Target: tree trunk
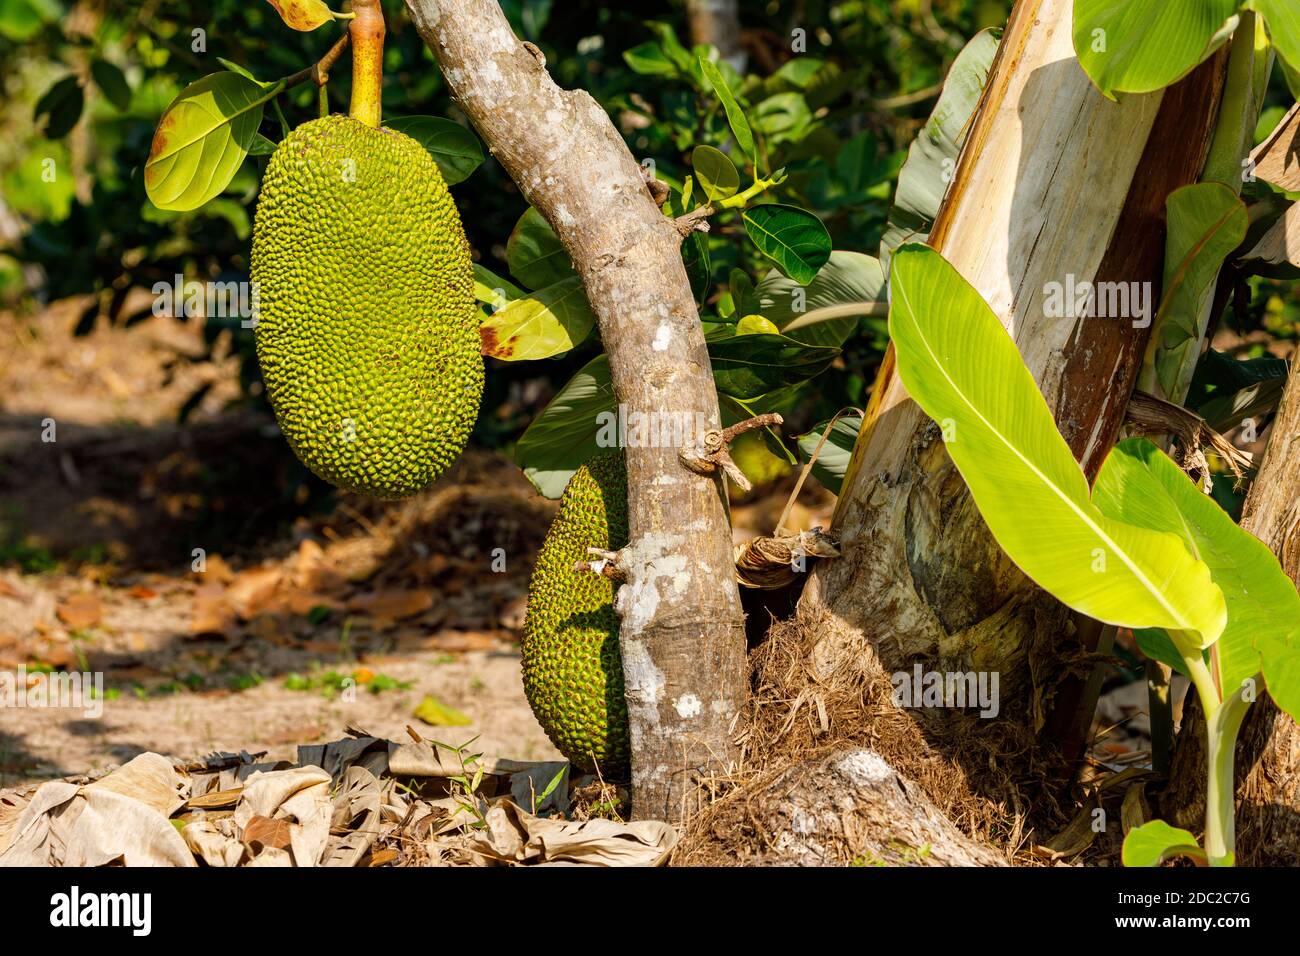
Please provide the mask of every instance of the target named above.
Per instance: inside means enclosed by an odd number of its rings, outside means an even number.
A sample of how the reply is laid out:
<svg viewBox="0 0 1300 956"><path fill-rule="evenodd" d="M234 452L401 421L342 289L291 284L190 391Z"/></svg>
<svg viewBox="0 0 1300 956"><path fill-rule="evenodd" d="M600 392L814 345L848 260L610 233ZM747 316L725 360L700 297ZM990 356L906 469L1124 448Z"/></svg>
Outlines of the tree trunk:
<svg viewBox="0 0 1300 956"><path fill-rule="evenodd" d="M1292 718L1280 711L1265 693L1249 711L1241 731L1236 758L1237 808L1237 860L1244 865L1296 865L1300 858L1300 728ZM1285 573L1300 586L1300 374L1293 367L1262 462L1243 510L1242 526L1267 544L1278 556ZM1162 810L1171 823L1198 831L1204 826L1206 777L1205 734L1200 708L1192 694L1185 705L1168 788L1161 799Z"/></svg>
<svg viewBox="0 0 1300 956"><path fill-rule="evenodd" d="M686 0L692 45L712 45L718 49L719 55L743 75L746 64L746 53L741 44L741 37L738 0Z"/></svg>
<svg viewBox="0 0 1300 956"><path fill-rule="evenodd" d="M1072 0L1020 0L1016 3L950 188L929 241L979 290L1014 338L1076 456L1093 475L1116 438L1150 332L1139 319L1045 316L1048 284L1095 282L1150 283L1147 319L1154 317L1163 262L1164 200L1170 191L1197 180L1210 142L1224 75L1222 52L1167 92L1107 101L1092 87L1072 52ZM887 671L908 670L914 662L942 671L981 671L999 674L1002 725L1022 728L1026 744L1045 726L1058 697L1076 706L1098 626L1074 616L1032 584L1004 555L986 528L928 418L909 398L894 371L891 352L882 367L834 516L844 557L813 569L800 609L824 629L810 652L810 666L820 684L856 670L861 656L874 651Z"/></svg>
<svg viewBox="0 0 1300 956"><path fill-rule="evenodd" d="M529 202L548 219L574 262L597 318L617 398L632 413L671 415L671 420L719 427L718 402L697 311L680 254L681 236L650 195L640 167L599 105L585 91L561 91L548 76L540 51L517 40L494 0L407 0L417 29L438 61L453 96ZM616 598L633 756L633 816L677 820L697 770L727 765L735 753L729 730L743 700L745 636L732 559L729 522L720 481L685 469L675 447L628 447L627 455L630 541L619 562L627 577Z"/></svg>

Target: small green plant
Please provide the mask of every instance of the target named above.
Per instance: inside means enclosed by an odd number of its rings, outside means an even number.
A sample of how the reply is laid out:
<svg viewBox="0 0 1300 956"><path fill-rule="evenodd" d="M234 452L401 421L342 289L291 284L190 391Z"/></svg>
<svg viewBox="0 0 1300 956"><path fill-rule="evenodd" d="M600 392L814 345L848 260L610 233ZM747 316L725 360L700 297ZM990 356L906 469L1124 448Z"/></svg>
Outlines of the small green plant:
<svg viewBox="0 0 1300 956"><path fill-rule="evenodd" d="M890 333L897 351L898 371L910 395L939 424L948 452L999 545L1028 576L1068 606L1099 621L1135 629L1142 652L1188 675L1203 707L1209 745L1205 848L1189 833L1155 820L1129 832L1122 855L1126 865L1154 865L1179 854L1216 867L1234 863L1233 751L1242 719L1264 683L1278 706L1294 717L1300 712L1300 596L1267 546L1239 527L1155 445L1141 438L1122 441L1107 457L1092 489L1055 426L1053 416L1015 345L985 301L937 251L912 243L895 253L891 281Z"/></svg>

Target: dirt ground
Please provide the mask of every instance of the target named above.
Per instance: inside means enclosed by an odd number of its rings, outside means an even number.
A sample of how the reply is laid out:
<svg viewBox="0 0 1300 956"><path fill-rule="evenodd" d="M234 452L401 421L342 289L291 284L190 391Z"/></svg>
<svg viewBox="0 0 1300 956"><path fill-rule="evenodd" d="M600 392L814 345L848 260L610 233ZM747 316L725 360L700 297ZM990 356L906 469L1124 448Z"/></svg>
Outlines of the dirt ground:
<svg viewBox="0 0 1300 956"><path fill-rule="evenodd" d="M0 670L54 671L103 673L102 715L68 709L0 707L0 788L102 769L149 750L189 759L219 750L292 758L298 745L337 739L350 727L391 739L405 739L407 724L428 738L511 759L540 760L558 756L528 709L519 678L518 642L531 564L555 510L502 454L472 449L431 489L405 502L384 502L333 492L296 462L264 406L241 396L241 358L225 332L205 341L201 322L151 316L145 293L134 293L120 313L142 320L109 322L88 298L59 302L35 316L0 316ZM1147 762L1144 686L1129 683L1117 665L1098 710L1092 759L1113 771ZM785 501L789 480L733 507L737 541L771 531ZM811 482L790 523L801 528L828 524L834 498Z"/></svg>

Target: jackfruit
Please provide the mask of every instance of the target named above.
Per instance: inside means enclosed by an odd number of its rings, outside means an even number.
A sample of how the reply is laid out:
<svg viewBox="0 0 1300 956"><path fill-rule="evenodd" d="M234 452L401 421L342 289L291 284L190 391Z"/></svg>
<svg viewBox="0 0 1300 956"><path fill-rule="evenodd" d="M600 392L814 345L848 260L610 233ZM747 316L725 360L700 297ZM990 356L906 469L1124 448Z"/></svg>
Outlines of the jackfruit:
<svg viewBox="0 0 1300 956"><path fill-rule="evenodd" d="M268 162L256 216L250 273L259 299L255 341L264 381L282 431L301 461L318 476L346 490L382 497L409 496L430 484L462 451L477 416L484 379L470 252L458 213L436 163L419 143L404 134L369 126L345 116L331 116L300 125L281 142Z"/></svg>
<svg viewBox="0 0 1300 956"><path fill-rule="evenodd" d="M619 550L627 544L628 534L626 469L621 452L597 456L573 474L561 498L559 508L540 551L531 580L522 638L522 668L525 693L536 717L557 749L577 767L613 778L626 777L630 766L630 748L619 639L619 619L613 607L615 585L610 579L590 571L573 571L576 562L594 560L587 549Z"/></svg>

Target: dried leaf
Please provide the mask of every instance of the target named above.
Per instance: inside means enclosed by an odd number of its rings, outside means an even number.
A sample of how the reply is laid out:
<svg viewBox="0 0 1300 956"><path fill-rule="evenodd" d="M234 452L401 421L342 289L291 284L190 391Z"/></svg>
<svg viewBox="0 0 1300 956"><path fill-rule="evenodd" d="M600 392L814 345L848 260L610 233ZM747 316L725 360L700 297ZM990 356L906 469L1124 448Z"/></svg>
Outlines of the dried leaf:
<svg viewBox="0 0 1300 956"><path fill-rule="evenodd" d="M348 604L349 610L375 618L394 620L411 617L424 612L432 607L432 596L428 591L405 589L389 589L357 595Z"/></svg>
<svg viewBox="0 0 1300 956"><path fill-rule="evenodd" d="M88 592L74 595L59 605L56 611L57 617L71 629L82 629L92 627L99 623L103 615L103 606L98 596Z"/></svg>

